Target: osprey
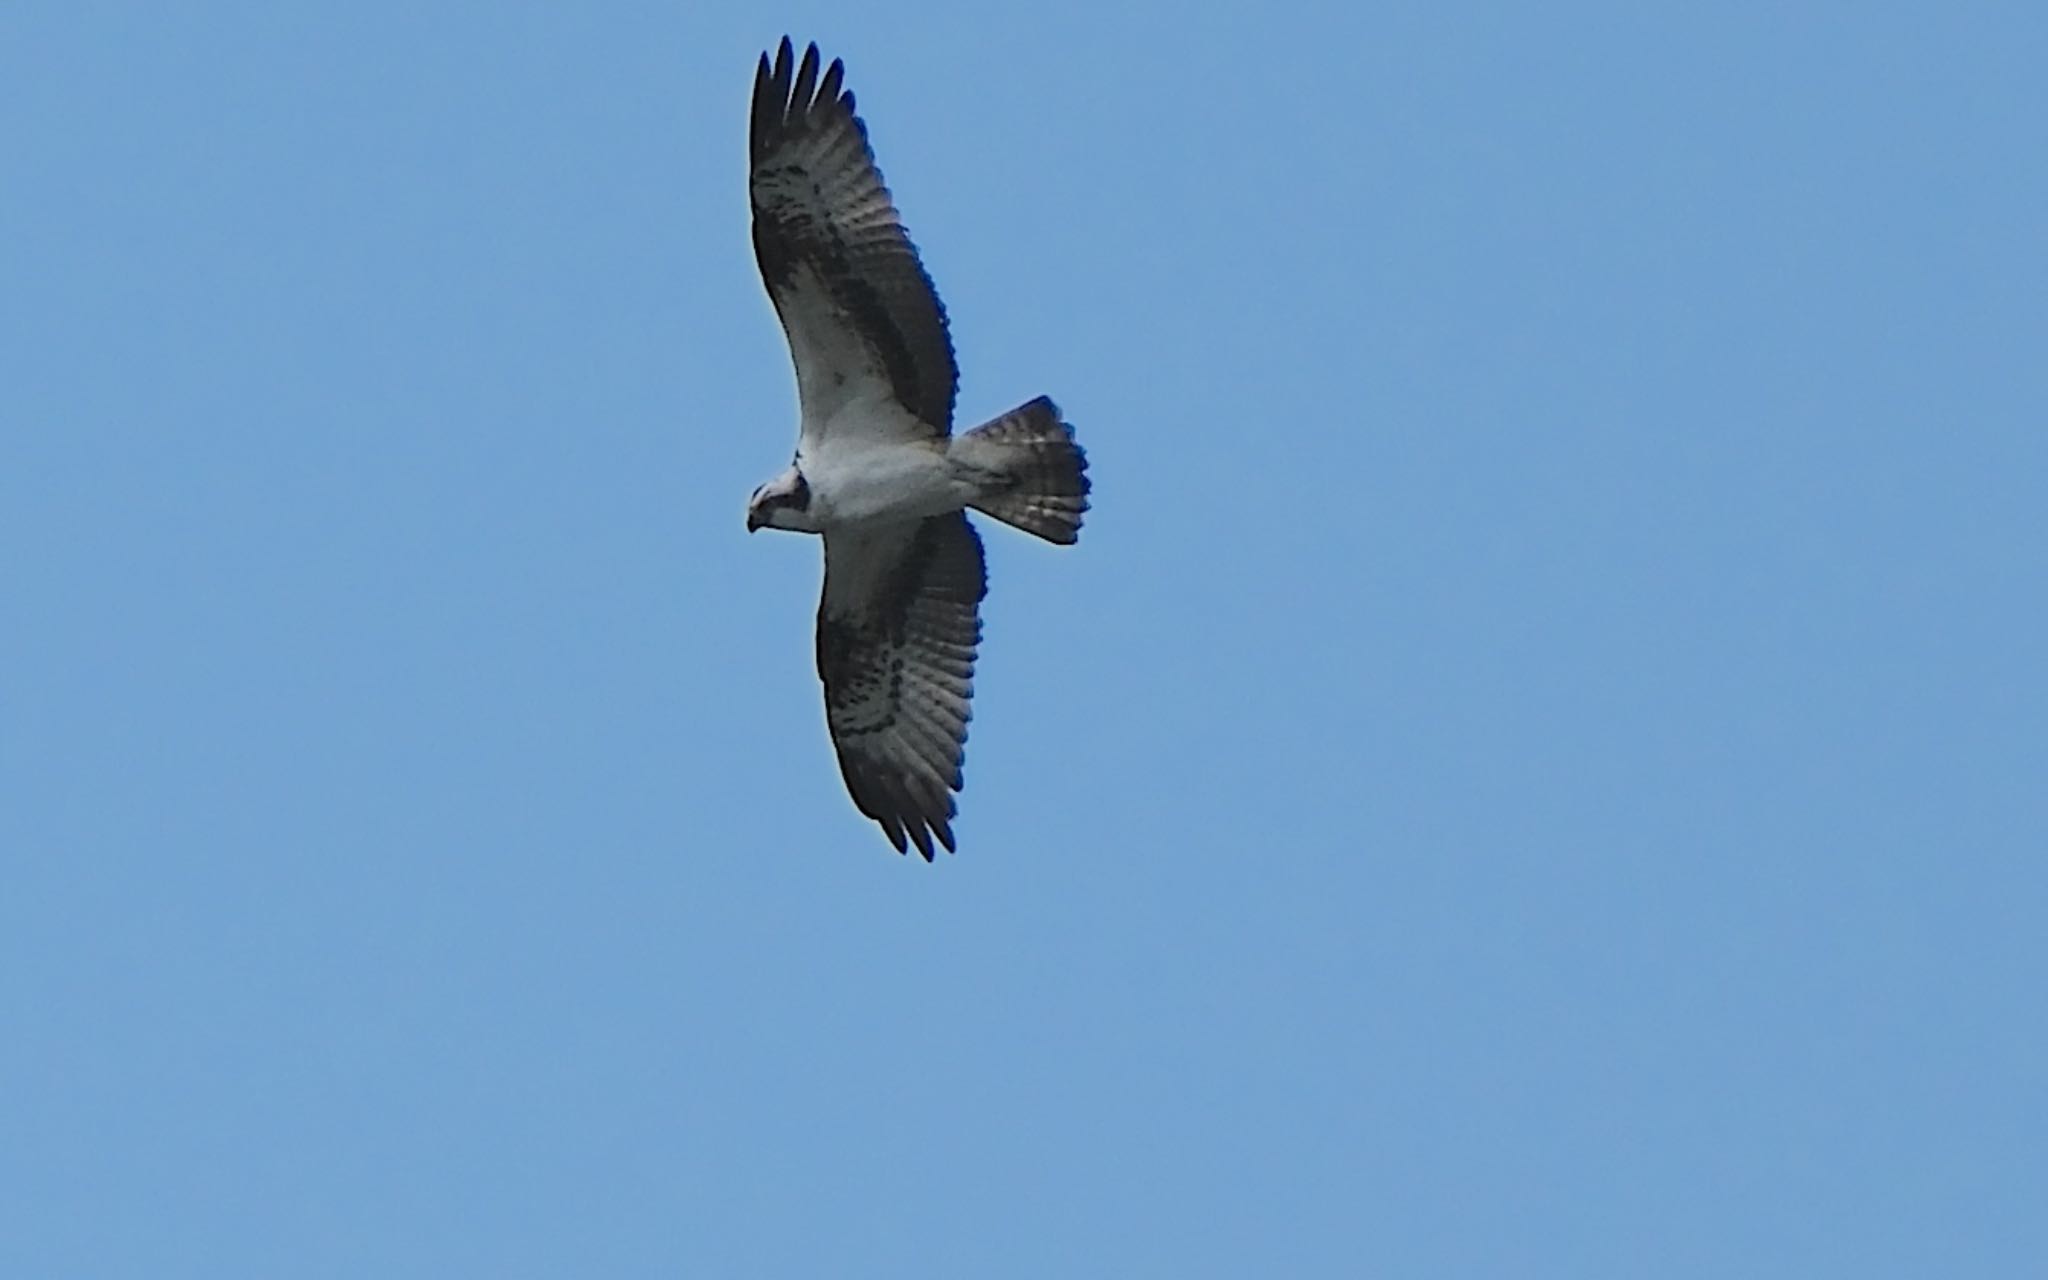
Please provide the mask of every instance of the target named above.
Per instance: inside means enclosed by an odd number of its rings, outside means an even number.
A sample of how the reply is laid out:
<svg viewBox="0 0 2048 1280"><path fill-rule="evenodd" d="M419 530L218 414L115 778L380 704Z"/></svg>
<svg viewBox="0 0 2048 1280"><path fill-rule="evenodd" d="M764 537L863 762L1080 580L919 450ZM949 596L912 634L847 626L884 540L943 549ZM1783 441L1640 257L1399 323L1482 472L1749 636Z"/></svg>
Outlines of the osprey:
<svg viewBox="0 0 2048 1280"><path fill-rule="evenodd" d="M981 542L965 514L968 507L1057 544L1075 543L1087 505L1086 457L1052 401L1040 396L958 437L951 435L958 374L945 311L891 201L836 58L820 75L820 50L810 44L799 65L785 36L773 61L761 56L754 81L750 135L752 233L758 264L791 348L800 402L800 432L792 466L752 493L746 525L823 535L825 570L815 645L828 725L850 798L902 854L912 843L929 862L936 843L953 852L954 792L959 791L986 577Z"/></svg>

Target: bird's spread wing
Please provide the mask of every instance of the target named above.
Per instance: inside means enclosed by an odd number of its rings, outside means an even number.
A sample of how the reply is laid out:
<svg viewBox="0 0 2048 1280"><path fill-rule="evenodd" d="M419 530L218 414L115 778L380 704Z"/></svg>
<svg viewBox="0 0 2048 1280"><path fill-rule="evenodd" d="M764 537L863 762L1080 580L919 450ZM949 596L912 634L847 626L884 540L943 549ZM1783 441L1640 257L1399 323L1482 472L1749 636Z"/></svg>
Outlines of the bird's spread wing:
<svg viewBox="0 0 2048 1280"><path fill-rule="evenodd" d="M836 58L821 76L817 45L807 47L799 67L785 37L772 64L763 54L754 85L750 139L753 236L758 264L790 341L806 430L815 430L848 402L877 392L891 396L935 436L949 434L958 375L943 307L896 212L854 109L853 93L842 90L843 66Z"/></svg>
<svg viewBox="0 0 2048 1280"><path fill-rule="evenodd" d="M951 793L960 789L976 650L980 635L978 608L987 588L980 541L963 512L873 529L825 534L826 572L818 624L817 655L829 726L846 784L858 809L879 823L899 853L907 850L906 837L930 861L934 838L950 852L955 848L950 821L956 811Z"/></svg>

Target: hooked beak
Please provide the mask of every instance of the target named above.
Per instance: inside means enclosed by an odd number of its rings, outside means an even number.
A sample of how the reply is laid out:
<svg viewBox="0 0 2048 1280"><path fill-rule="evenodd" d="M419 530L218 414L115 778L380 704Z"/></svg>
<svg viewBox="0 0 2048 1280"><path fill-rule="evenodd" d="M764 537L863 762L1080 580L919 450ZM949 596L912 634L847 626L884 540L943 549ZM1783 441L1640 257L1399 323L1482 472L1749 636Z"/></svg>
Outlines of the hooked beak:
<svg viewBox="0 0 2048 1280"><path fill-rule="evenodd" d="M750 508L747 517L747 530L750 534L763 527L765 522L760 518L755 509Z"/></svg>

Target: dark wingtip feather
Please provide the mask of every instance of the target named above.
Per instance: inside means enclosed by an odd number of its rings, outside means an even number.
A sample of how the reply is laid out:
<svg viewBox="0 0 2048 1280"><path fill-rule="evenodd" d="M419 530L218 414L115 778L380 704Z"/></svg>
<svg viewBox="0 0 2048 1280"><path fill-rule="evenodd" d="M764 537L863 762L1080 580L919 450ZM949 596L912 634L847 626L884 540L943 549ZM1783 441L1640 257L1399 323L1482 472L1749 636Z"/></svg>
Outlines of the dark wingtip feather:
<svg viewBox="0 0 2048 1280"><path fill-rule="evenodd" d="M765 51L758 60L753 95L752 144L757 159L786 134L802 131L818 107L841 103L848 116L854 112L853 95L844 89L844 61L835 57L819 77L823 56L816 42L807 44L799 62L792 40L784 35L772 58Z"/></svg>
<svg viewBox="0 0 2048 1280"><path fill-rule="evenodd" d="M808 114L815 96L820 58L818 46L812 42L807 47L797 72L792 98L793 110L799 114Z"/></svg>
<svg viewBox="0 0 2048 1280"><path fill-rule="evenodd" d="M787 109L792 52L789 39L785 35L771 64L769 54L763 53L758 63L753 93L750 139L751 152L758 159L774 142L781 132Z"/></svg>

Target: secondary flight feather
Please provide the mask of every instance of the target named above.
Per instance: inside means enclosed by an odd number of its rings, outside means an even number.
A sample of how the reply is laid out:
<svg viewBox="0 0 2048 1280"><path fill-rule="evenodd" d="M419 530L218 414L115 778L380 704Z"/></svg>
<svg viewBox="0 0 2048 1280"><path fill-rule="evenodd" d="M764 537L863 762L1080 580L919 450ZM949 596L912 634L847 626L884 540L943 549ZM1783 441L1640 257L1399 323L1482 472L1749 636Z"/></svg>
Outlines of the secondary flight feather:
<svg viewBox="0 0 2048 1280"><path fill-rule="evenodd" d="M1085 455L1053 402L1041 396L957 437L951 433L958 378L946 314L882 180L838 59L823 67L815 43L798 58L788 38L756 67L750 126L750 186L756 259L790 345L799 396L799 438L793 465L753 492L747 528L774 528L823 535L825 576L817 628L817 660L831 736L850 797L900 851L954 850L955 793L959 792L987 576L982 544L965 513L970 508L1056 544L1076 542L1090 491Z"/></svg>

